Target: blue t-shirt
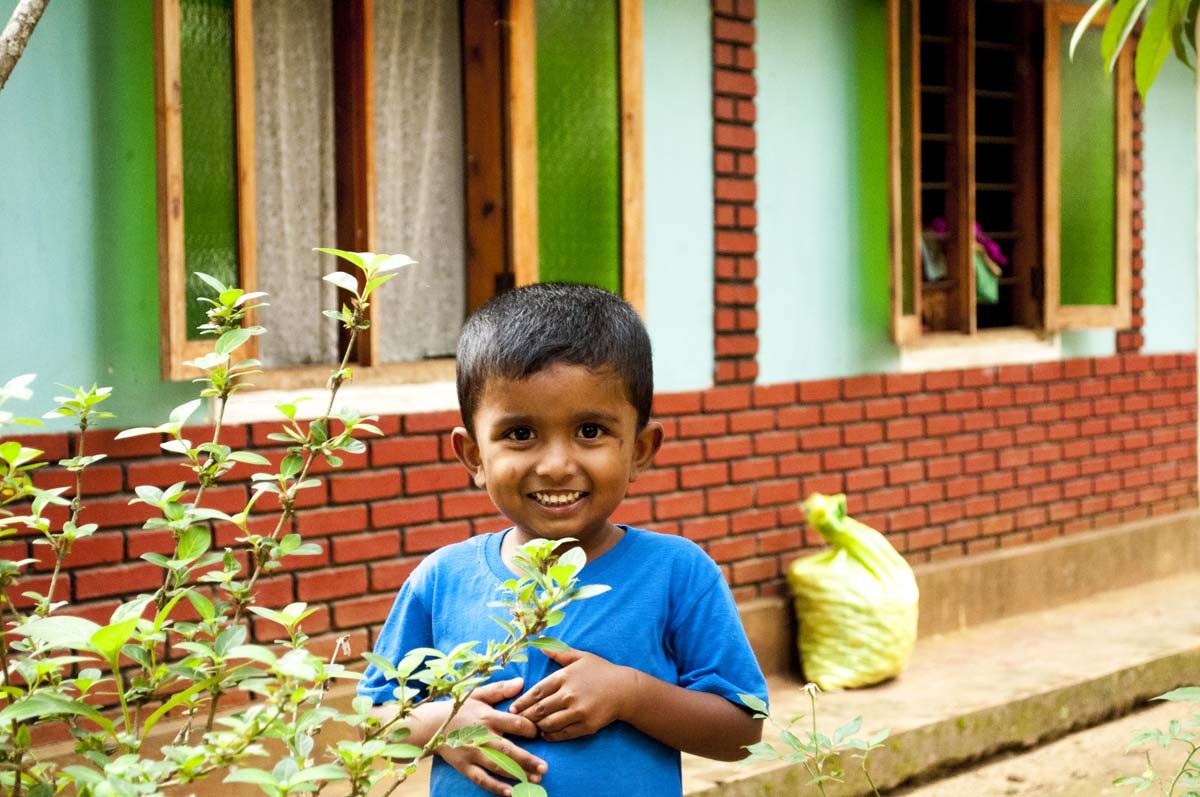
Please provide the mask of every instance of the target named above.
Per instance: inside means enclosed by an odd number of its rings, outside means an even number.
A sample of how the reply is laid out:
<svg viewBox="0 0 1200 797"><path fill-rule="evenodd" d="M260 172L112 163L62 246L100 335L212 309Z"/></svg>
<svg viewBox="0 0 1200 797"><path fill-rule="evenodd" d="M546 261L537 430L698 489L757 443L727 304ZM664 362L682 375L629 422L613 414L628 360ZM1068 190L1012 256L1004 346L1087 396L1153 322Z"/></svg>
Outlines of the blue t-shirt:
<svg viewBox="0 0 1200 797"><path fill-rule="evenodd" d="M717 565L699 547L687 539L627 527L617 544L580 571L580 584L609 584L611 591L567 606L564 621L547 632L571 646L686 688L715 693L740 706L739 692L767 699L765 681L742 628L732 596ZM514 577L500 558L502 532L482 535L438 550L421 563L403 586L376 643L374 652L396 663L410 649L431 646L445 651L463 642L504 638L491 616L504 611L485 605L497 597L500 583ZM595 734L566 742L513 738L517 744L548 763L542 783L550 795L587 794L591 797L656 797L682 793L680 753L623 722L614 722ZM435 756L430 791L432 797L487 794ZM526 662L508 664L492 680L523 677L526 691L560 667L532 647ZM357 691L379 703L392 701L395 682L388 683L377 669L369 665Z"/></svg>

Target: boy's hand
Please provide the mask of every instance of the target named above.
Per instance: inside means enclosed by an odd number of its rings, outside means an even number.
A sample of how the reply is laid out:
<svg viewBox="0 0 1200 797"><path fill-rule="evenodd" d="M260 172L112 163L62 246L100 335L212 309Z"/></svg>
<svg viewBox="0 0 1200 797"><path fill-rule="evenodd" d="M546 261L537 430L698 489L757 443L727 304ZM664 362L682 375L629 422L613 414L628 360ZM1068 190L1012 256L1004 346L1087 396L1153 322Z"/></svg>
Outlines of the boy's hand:
<svg viewBox="0 0 1200 797"><path fill-rule="evenodd" d="M482 726L498 736L514 735L532 738L538 736L534 723L525 718L495 709L493 704L517 695L523 684L521 677L480 686L464 704L449 726L447 732L474 725ZM441 746L436 752L447 762L474 784L494 794L508 797L512 792L511 785L498 779L494 775L508 777L503 770L477 748ZM507 755L525 770L532 782L538 782L547 769L546 763L505 738L490 741L487 746Z"/></svg>
<svg viewBox="0 0 1200 797"><path fill-rule="evenodd" d="M571 649L565 651L543 650L544 654L564 668L544 679L512 703L510 712L535 723L543 738L552 741L564 741L592 734L625 715L628 703L633 697L641 673L634 669L617 665L591 653Z"/></svg>

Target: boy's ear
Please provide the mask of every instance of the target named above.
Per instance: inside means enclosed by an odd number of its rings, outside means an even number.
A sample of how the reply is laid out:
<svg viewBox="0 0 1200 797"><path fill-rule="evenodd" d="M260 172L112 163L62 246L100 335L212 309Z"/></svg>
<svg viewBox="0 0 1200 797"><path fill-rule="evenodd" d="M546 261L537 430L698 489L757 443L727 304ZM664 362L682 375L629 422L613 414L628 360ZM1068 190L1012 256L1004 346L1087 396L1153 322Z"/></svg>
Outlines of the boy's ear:
<svg viewBox="0 0 1200 797"><path fill-rule="evenodd" d="M484 489L486 481L478 444L464 427L456 427L452 432L452 448L457 458L467 470L476 486Z"/></svg>
<svg viewBox="0 0 1200 797"><path fill-rule="evenodd" d="M630 474L630 482L634 481L639 476L641 471L651 466L655 456L661 447L663 441L664 431L660 422L650 421L637 435L635 440L633 469Z"/></svg>

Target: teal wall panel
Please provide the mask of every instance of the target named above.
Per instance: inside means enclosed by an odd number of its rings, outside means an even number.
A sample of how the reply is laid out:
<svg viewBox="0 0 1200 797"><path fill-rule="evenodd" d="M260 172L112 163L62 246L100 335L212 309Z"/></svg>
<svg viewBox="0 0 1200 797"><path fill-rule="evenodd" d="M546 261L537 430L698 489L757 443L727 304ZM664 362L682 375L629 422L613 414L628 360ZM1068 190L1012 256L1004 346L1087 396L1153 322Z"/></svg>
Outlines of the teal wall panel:
<svg viewBox="0 0 1200 797"><path fill-rule="evenodd" d="M1144 113L1144 202L1145 242L1143 279L1145 351L1152 353L1195 351L1197 346L1197 222L1196 78L1194 73L1171 56L1148 95Z"/></svg>
<svg viewBox="0 0 1200 797"><path fill-rule="evenodd" d="M37 372L35 408L48 405L56 383L113 385L115 397L107 403L125 426L163 419L170 408L194 395L191 384L162 384L159 379L155 149L152 16L150 3L125 0L116 4L61 0L49 5L0 98L0 174L6 175L0 197L0 269L10 293L4 307L22 331L11 348L0 352L0 379L24 372Z"/></svg>
<svg viewBox="0 0 1200 797"><path fill-rule="evenodd" d="M886 63L884 4L874 0L839 3L796 3L785 0L760 0L758 7L758 113L760 382L771 383L892 370L897 355L889 337L887 224Z"/></svg>
<svg viewBox="0 0 1200 797"><path fill-rule="evenodd" d="M649 2L644 5L644 169L646 321L655 351L655 385L662 391L696 390L713 384L713 151L711 111L711 6L709 0L676 0L672 2Z"/></svg>
<svg viewBox="0 0 1200 797"><path fill-rule="evenodd" d="M616 0L542 0L537 3L537 89L539 276L542 281L567 280L592 284L620 292L620 217L621 205L617 11Z"/></svg>

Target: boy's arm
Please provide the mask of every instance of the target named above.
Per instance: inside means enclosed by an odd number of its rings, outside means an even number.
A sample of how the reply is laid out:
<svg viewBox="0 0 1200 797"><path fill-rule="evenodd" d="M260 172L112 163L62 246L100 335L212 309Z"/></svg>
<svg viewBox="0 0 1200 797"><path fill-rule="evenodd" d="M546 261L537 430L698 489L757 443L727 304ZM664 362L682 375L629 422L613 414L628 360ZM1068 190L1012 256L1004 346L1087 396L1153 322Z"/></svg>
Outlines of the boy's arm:
<svg viewBox="0 0 1200 797"><path fill-rule="evenodd" d="M617 720L625 721L644 733L673 748L713 759L732 761L746 757L743 747L761 741L762 720L754 719L750 713L717 694L688 689L662 681L633 668L616 665L596 655L573 649L565 651L544 650L545 654L564 667L515 700L509 710L536 723L544 738L551 741L564 741L593 733Z"/></svg>
<svg viewBox="0 0 1200 797"><path fill-rule="evenodd" d="M483 726L499 738L486 745L507 755L525 770L532 782L538 783L548 767L546 763L509 740L504 735L537 737L537 728L527 719L494 709L494 704L518 694L523 684L522 678L515 678L478 687L445 729L446 733L473 725ZM441 746L434 751L474 784L494 794L507 796L512 794L511 785L493 776L509 777L499 765L475 748ZM427 703L419 707L402 723L410 732L406 742L423 748L445 723L452 705L450 700ZM395 716L395 704L385 704L374 707L370 713L385 723Z"/></svg>

